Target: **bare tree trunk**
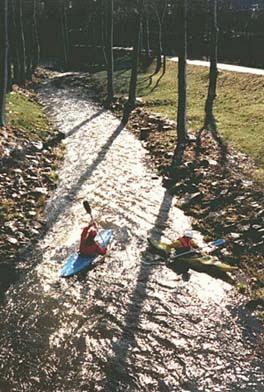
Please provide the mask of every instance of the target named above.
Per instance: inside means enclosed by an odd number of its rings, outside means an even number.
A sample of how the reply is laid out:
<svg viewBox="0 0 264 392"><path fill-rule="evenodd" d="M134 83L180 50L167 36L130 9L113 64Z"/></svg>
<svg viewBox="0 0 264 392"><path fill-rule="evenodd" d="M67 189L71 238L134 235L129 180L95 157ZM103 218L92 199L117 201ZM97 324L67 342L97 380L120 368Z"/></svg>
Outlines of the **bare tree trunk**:
<svg viewBox="0 0 264 392"><path fill-rule="evenodd" d="M7 85L6 92L8 92L8 93L12 91L13 78L12 71L11 52L10 54L10 41L9 39L10 35L10 31L8 31L8 63L7 70L8 68L7 76ZM9 11L8 13L8 20L9 18Z"/></svg>
<svg viewBox="0 0 264 392"><path fill-rule="evenodd" d="M113 0L108 0L106 4L107 4L107 39L106 43L107 59L107 106L109 106L110 107L113 101L114 94L113 83L113 70L114 72L113 61Z"/></svg>
<svg viewBox="0 0 264 392"><path fill-rule="evenodd" d="M31 10L32 12L31 17L32 15L32 22L31 24L28 28L28 36L26 40L27 58L27 79L31 79L34 72L34 71L39 63L40 51L38 35L37 22L37 0L32 0L31 6L32 6Z"/></svg>
<svg viewBox="0 0 264 392"><path fill-rule="evenodd" d="M167 58L165 53L163 56L163 69L162 74L163 76L166 72L167 66L166 68L167 62Z"/></svg>
<svg viewBox="0 0 264 392"><path fill-rule="evenodd" d="M150 55L150 37L149 26L149 22L148 15L145 14L144 16L143 23L143 29L144 35L143 33L144 39L144 46L146 55L149 59Z"/></svg>
<svg viewBox="0 0 264 392"><path fill-rule="evenodd" d="M163 26L164 20L168 5L168 1L166 0L162 0L163 6L161 16L158 9L153 7L154 11L155 12L158 24L158 28L157 45L156 49L157 51L157 60L156 65L155 74L159 72L162 66L162 62L163 42Z"/></svg>
<svg viewBox="0 0 264 392"><path fill-rule="evenodd" d="M106 32L105 23L106 25L105 8L106 8L105 3L106 0L101 0L101 43L102 47L103 55L105 62L106 66L107 64L106 46Z"/></svg>
<svg viewBox="0 0 264 392"><path fill-rule="evenodd" d="M67 13L65 5L65 0L61 0L60 7L61 30L62 35L63 55L64 67L67 69L69 65L69 43L68 36L67 17Z"/></svg>
<svg viewBox="0 0 264 392"><path fill-rule="evenodd" d="M143 0L137 0L137 10L135 14L135 30L136 32L135 36L135 40L133 48L133 53L132 66L130 82L129 89L129 95L127 103L125 104L123 118L123 122L128 122L129 113L135 108L136 104L137 77L138 71L139 55L140 37L141 25L141 21L143 6Z"/></svg>
<svg viewBox="0 0 264 392"><path fill-rule="evenodd" d="M186 143L188 139L187 131L186 126L186 117L187 95L186 91L187 87L186 78L186 70L187 48L187 0L181 0L180 3L181 20L182 22L181 27L180 42L180 46L178 66L178 100L177 123L177 140L178 144Z"/></svg>
<svg viewBox="0 0 264 392"><path fill-rule="evenodd" d="M209 83L207 97L205 107L205 116L204 127L207 128L211 125L211 126L215 126L215 121L213 113L213 107L214 101L216 97L216 89L218 72L217 68L218 50L218 36L217 13L217 0L211 0L211 4L212 26L211 31L210 54L210 64L209 79Z"/></svg>
<svg viewBox="0 0 264 392"><path fill-rule="evenodd" d="M162 23L159 16L158 12L156 12L158 24L158 28L157 45L156 49L157 53L157 57L155 73L157 73L160 71L162 64Z"/></svg>
<svg viewBox="0 0 264 392"><path fill-rule="evenodd" d="M17 37L18 31L17 26L16 9L15 0L11 0L11 4L9 10L10 18L11 22L10 37L11 61L13 65L13 83L18 84L19 84L20 74L20 67L18 42Z"/></svg>
<svg viewBox="0 0 264 392"><path fill-rule="evenodd" d="M1 26L0 35L1 42L0 51L0 108L0 126L5 126L5 100L7 87L8 75L8 0L3 0L3 5L1 14L2 18L0 26Z"/></svg>
<svg viewBox="0 0 264 392"><path fill-rule="evenodd" d="M36 0L33 0L31 4L32 8L31 7L32 15L31 13L32 18L32 22L30 26L28 28L28 35L26 41L26 50L27 54L26 58L27 68L27 79L31 79L34 71L39 62L39 47L38 38L36 10Z"/></svg>
<svg viewBox="0 0 264 392"><path fill-rule="evenodd" d="M33 38L32 65L31 73L33 73L38 65L39 64L40 56L40 50L39 37L38 30L37 11L37 0L33 0L33 19L32 32Z"/></svg>
<svg viewBox="0 0 264 392"><path fill-rule="evenodd" d="M17 24L18 44L19 64L19 78L18 82L20 85L24 85L26 80L26 69L25 48L25 40L24 36L23 19L23 10L22 6L23 4L22 0L17 0L18 7L17 18Z"/></svg>

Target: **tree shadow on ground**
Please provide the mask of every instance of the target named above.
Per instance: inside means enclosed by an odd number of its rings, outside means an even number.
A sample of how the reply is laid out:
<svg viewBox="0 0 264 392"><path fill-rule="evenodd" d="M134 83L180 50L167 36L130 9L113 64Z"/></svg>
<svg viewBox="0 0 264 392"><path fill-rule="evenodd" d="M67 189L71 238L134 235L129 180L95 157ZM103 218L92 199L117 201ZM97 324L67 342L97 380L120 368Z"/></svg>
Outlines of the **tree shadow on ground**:
<svg viewBox="0 0 264 392"><path fill-rule="evenodd" d="M66 133L65 137L67 137L71 136L77 132L81 127L90 122L101 115L101 114L105 112L107 110L104 108L102 108L95 113L87 119L86 119L74 127L68 132Z"/></svg>
<svg viewBox="0 0 264 392"><path fill-rule="evenodd" d="M264 367L263 363L264 347L263 320L257 319L248 306L243 303L235 307L226 307L230 313L230 319L231 329L234 324L236 328L238 326L241 333L241 340L252 347L252 353L245 356L247 360L252 366L248 366L244 367L244 390L247 391L258 392L263 390L263 379ZM227 390L238 391L237 381L231 381L227 386ZM257 373L252 371L252 367L259 372ZM236 366L234 363L234 370Z"/></svg>
<svg viewBox="0 0 264 392"><path fill-rule="evenodd" d="M216 121L215 117L213 116L209 123L205 118L204 124L199 131L197 135L195 153L195 160L199 162L199 157L202 151L202 137L203 133L206 134L206 132L210 133L216 144L218 150L219 156L219 162L222 166L223 164L223 169L226 170L227 158L228 149L227 144L222 137L219 132L217 128Z"/></svg>
<svg viewBox="0 0 264 392"><path fill-rule="evenodd" d="M120 384L129 384L131 388L133 384L133 378L129 376L127 359L131 348L136 345L135 336L138 330L140 314L145 300L147 297L147 287L150 275L155 267L153 264L147 264L143 263L144 259L146 256L146 251L143 251L141 257L142 261L131 299L126 312L122 334L118 340L113 345L114 357L108 359L105 370L107 379L105 385L105 390L110 391L117 391ZM147 235L161 238L161 234L157 228L165 224L168 219L169 213L172 203L173 197L166 190L161 204L154 227Z"/></svg>
<svg viewBox="0 0 264 392"><path fill-rule="evenodd" d="M106 380L104 389L108 391L114 391L121 390L122 386L127 385L132 391L135 381L129 371L130 365L128 362L128 358L129 354L137 344L136 339L140 320L140 316L147 296L147 288L150 277L157 265L156 263L144 264L144 259L150 256L148 249L142 252L141 257L142 261L138 275L131 298L130 302L128 306L123 324L124 325L122 333L118 340L114 342L112 346L114 354L110 359L109 357L105 368ZM149 237L155 237L156 240L160 240L162 234L159 229L161 227L167 222L173 199L173 197L166 189L155 224L148 234ZM185 363L180 363L182 365L184 373Z"/></svg>
<svg viewBox="0 0 264 392"><path fill-rule="evenodd" d="M157 80L156 81L155 85L152 87L151 92L152 92L158 87L161 80L164 76L166 72L167 71L163 69L162 73L161 74Z"/></svg>
<svg viewBox="0 0 264 392"><path fill-rule="evenodd" d="M81 174L76 183L72 185L68 192L67 196L61 196L63 197L58 196L53 202L54 207L51 213L48 221L45 226L46 231L50 229L54 224L57 220L59 216L65 212L70 206L73 202L74 198L79 190L80 190L85 181L86 181L90 178L97 167L104 159L109 149L115 140L124 128L124 124L120 123L104 145L102 146L101 150L98 154L97 157L89 167Z"/></svg>

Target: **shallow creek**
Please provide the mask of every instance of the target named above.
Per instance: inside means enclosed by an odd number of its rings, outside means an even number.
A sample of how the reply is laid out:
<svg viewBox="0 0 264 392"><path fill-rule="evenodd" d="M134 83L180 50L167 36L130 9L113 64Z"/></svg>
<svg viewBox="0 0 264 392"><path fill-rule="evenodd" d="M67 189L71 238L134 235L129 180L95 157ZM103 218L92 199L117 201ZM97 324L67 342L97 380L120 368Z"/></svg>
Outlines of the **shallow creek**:
<svg viewBox="0 0 264 392"><path fill-rule="evenodd" d="M228 284L205 274L191 271L190 281L186 281L166 266L162 259L148 250L147 237L171 240L191 226L191 221L175 205L175 200L162 186L160 180L147 162L147 153L140 143L111 113L85 97L80 89L62 85L58 89L51 81L45 81L39 92L39 97L61 131L65 133L65 160L60 172L60 181L57 189L51 197L46 210L48 232L38 246L32 270L8 291L7 300L0 313L0 391L38 391L75 392L84 391L261 391L263 387L263 364L255 355L254 343L258 337L260 325L245 309L242 297ZM112 247L104 261L87 273L66 280L58 277L58 272L68 254L77 249L81 229L90 220L82 206L83 199L89 200L96 220L102 228L112 228L114 232ZM200 233L195 233L198 243L203 241Z"/></svg>

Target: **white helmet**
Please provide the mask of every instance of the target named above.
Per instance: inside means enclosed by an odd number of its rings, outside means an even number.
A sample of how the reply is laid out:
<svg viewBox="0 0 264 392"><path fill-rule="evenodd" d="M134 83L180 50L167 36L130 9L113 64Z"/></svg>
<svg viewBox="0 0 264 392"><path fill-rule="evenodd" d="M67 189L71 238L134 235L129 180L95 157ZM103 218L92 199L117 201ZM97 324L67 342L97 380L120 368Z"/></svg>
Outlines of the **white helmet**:
<svg viewBox="0 0 264 392"><path fill-rule="evenodd" d="M184 236L192 239L193 237L193 232L190 230L185 230L184 232Z"/></svg>

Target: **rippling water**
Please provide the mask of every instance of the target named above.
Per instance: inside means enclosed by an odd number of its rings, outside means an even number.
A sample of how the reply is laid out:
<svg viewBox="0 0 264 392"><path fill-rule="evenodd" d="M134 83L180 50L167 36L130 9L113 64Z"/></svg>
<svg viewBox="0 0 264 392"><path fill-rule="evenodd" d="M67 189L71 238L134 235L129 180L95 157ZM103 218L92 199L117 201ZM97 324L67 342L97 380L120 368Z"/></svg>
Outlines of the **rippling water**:
<svg viewBox="0 0 264 392"><path fill-rule="evenodd" d="M79 89L67 87L56 89L52 83L45 83L40 90L40 98L65 134L65 161L60 173L60 182L47 207L47 234L39 244L32 263L37 260L36 266L9 291L6 304L1 310L0 391L55 391L59 392L102 391L263 391L263 363L256 356L254 349L260 326L245 310L242 299L227 283L193 271L188 283L166 266L160 258L148 251L146 237L173 239L192 224L175 205L175 201L162 186L160 180L146 163L146 152L140 143L111 114L89 99L85 99ZM58 278L58 272L66 256L78 247L79 234L89 218L81 207L84 199L89 199L95 217L100 226L114 229L114 239L111 250L105 260L87 273L65 280ZM197 241L203 240L196 232Z"/></svg>

